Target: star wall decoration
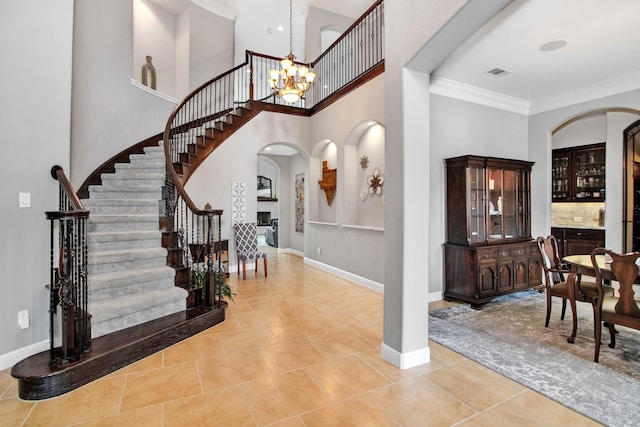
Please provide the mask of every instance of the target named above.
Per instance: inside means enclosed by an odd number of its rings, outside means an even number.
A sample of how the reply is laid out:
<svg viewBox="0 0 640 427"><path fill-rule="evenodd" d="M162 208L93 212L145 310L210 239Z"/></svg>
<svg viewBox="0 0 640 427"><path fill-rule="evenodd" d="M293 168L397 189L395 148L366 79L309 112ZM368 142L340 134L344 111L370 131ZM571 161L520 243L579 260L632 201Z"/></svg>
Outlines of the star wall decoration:
<svg viewBox="0 0 640 427"><path fill-rule="evenodd" d="M368 156L364 155L360 160L360 165L362 169L367 169L369 163Z"/></svg>

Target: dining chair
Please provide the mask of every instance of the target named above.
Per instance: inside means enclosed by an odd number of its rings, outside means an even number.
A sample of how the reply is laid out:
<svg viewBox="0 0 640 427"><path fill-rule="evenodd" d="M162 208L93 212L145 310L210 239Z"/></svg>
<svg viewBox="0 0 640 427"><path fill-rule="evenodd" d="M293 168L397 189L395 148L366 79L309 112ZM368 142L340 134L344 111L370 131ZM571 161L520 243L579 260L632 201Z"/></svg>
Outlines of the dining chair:
<svg viewBox="0 0 640 427"><path fill-rule="evenodd" d="M552 297L562 298L562 305L561 320L564 320L568 300L572 313L572 334L567 340L570 344L575 341L577 330L577 311L575 301L591 303L595 314L595 304L597 295L596 282L588 280L583 280L583 275L574 272L565 264L560 261L556 237L551 235L546 237L539 236L536 240L541 254L545 280L545 290L547 302L545 324L547 328L549 324L552 306ZM603 283L603 292L613 295L613 288Z"/></svg>
<svg viewBox="0 0 640 427"><path fill-rule="evenodd" d="M615 348L615 325L619 325L640 330L640 302L636 300L635 290L633 286L639 275L639 269L637 261L640 256L640 251L626 254L620 254L604 248L595 248L591 254L591 261L596 274L596 282L598 294L594 315L594 335L595 343L594 362L598 363L601 341L601 332L603 323L608 327L610 334L610 348ZM608 295L605 289L603 273L603 269L597 261L597 255L608 255L612 258L609 265L605 265L619 285L619 290L616 296Z"/></svg>
<svg viewBox="0 0 640 427"><path fill-rule="evenodd" d="M258 267L258 260L263 258L264 272L266 278L267 276L267 252L259 251L257 245L257 225L254 221L253 223L242 223L234 224L233 228L236 246L236 252L238 264L238 276L240 273L240 262L242 262L242 276L243 280L246 280L246 264L247 260L255 260L255 272L257 275Z"/></svg>

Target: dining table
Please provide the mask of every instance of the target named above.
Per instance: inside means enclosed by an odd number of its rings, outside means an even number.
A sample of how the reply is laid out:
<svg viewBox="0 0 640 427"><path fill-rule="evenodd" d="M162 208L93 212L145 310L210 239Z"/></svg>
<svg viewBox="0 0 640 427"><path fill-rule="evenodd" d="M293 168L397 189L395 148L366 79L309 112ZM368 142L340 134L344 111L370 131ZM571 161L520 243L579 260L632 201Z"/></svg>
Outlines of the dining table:
<svg viewBox="0 0 640 427"><path fill-rule="evenodd" d="M591 260L591 255L570 255L562 258L562 262L571 267L571 272L567 277L569 300L573 314L575 311L575 303L576 299L582 301L589 300L580 294L579 285L579 280L575 280L582 275L586 275L596 277L596 273ZM595 259L600 269L603 280L606 284L616 280L615 276L611 270L610 265L611 259L605 255L596 255ZM573 324L572 336L566 340L571 343L575 340L577 329L577 319L574 315ZM635 284L640 284L640 275L635 280Z"/></svg>
<svg viewBox="0 0 640 427"><path fill-rule="evenodd" d="M571 272L567 276L567 289L569 297L569 303L573 314L572 325L572 335L566 340L570 343L574 343L577 331L576 300L589 302L591 300L580 291L580 283L582 275L596 277L595 271L590 254L586 255L570 255L562 258L562 262L571 267ZM616 280L604 255L597 255L595 258L601 272L602 278L606 281Z"/></svg>

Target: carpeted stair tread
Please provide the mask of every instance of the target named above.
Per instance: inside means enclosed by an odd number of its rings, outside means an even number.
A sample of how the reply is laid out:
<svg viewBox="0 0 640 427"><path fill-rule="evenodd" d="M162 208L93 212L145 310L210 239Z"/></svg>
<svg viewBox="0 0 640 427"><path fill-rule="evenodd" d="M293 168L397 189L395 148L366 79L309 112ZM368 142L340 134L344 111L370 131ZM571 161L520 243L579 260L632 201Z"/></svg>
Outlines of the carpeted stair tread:
<svg viewBox="0 0 640 427"><path fill-rule="evenodd" d="M82 202L85 208L93 207L97 208L104 207L111 207L116 206L132 208L142 206L158 207L158 200L146 199L97 199L83 199Z"/></svg>
<svg viewBox="0 0 640 427"><path fill-rule="evenodd" d="M98 214L93 216L92 221L97 223L100 222L120 222L124 223L137 222L145 222L149 221L156 222L157 220L157 215L149 214Z"/></svg>
<svg viewBox="0 0 640 427"><path fill-rule="evenodd" d="M89 192L105 193L106 192L139 192L148 192L153 193L151 192L161 191L158 186L152 185L137 185L119 186L115 186L101 185L102 186L94 185L90 185L89 188Z"/></svg>
<svg viewBox="0 0 640 427"><path fill-rule="evenodd" d="M126 295L133 295L150 291L172 288L175 287L175 272L170 267L164 266L160 266L152 268L123 271L99 274L94 274L89 277L88 284L92 301L95 302L105 299L110 299Z"/></svg>
<svg viewBox="0 0 640 427"><path fill-rule="evenodd" d="M154 230L128 231L116 231L94 232L88 233L88 243L90 252L97 251L95 252L142 248L158 247L163 235L158 229Z"/></svg>
<svg viewBox="0 0 640 427"><path fill-rule="evenodd" d="M135 295L129 295L113 298L107 301L101 301L99 306L93 305L91 301L89 303L89 311L92 316L92 325L94 317L100 321L110 320L119 316L138 312L147 309L156 305L161 306L173 302L177 299L186 298L188 294L186 290L176 287L172 287L166 289L149 291Z"/></svg>
<svg viewBox="0 0 640 427"><path fill-rule="evenodd" d="M172 282L175 274L173 268L164 265L150 268L142 268L130 271L119 271L90 275L88 278L88 287L92 290L107 286L126 286L140 282L156 280L161 280L167 276L171 277Z"/></svg>
<svg viewBox="0 0 640 427"><path fill-rule="evenodd" d="M100 191L97 191L90 186L91 197L98 199L152 199L157 201L161 199L162 195L162 191L160 187L152 187L148 186L142 187L137 187L125 186L117 188L113 187L108 188L100 187Z"/></svg>
<svg viewBox="0 0 640 427"><path fill-rule="evenodd" d="M158 214L160 207L160 201L153 199L87 199L82 201L84 207L91 212L91 216L100 215L123 214Z"/></svg>
<svg viewBox="0 0 640 427"><path fill-rule="evenodd" d="M151 240L161 238L162 232L156 229L156 230L125 231L97 232L88 233L88 243L117 242L143 240Z"/></svg>
<svg viewBox="0 0 640 427"><path fill-rule="evenodd" d="M129 173L125 174L123 173L118 175L108 174L103 174L102 179L103 185L109 185L116 186L123 185L126 183L130 185L137 185L138 181L142 185L150 185L146 183L151 182L149 181L164 183L165 178L165 174L161 173Z"/></svg>
<svg viewBox="0 0 640 427"><path fill-rule="evenodd" d="M155 248L151 248L129 249L117 250L99 251L93 254L88 254L88 264L93 265L101 263L109 263L122 258L135 259L155 258L158 257L166 256L167 252L165 248L159 247Z"/></svg>
<svg viewBox="0 0 640 427"><path fill-rule="evenodd" d="M184 310L186 298L188 294L186 290L176 287L166 289L149 291L135 295L126 295L105 300L100 300L98 304L89 303L89 312L92 316L92 337L101 336L114 330L118 330L173 313Z"/></svg>
<svg viewBox="0 0 640 427"><path fill-rule="evenodd" d="M131 231L158 230L158 213L154 215L146 214L136 214L126 215L122 214L100 215L94 215L92 219L91 216L87 228L89 232L105 232L121 230Z"/></svg>

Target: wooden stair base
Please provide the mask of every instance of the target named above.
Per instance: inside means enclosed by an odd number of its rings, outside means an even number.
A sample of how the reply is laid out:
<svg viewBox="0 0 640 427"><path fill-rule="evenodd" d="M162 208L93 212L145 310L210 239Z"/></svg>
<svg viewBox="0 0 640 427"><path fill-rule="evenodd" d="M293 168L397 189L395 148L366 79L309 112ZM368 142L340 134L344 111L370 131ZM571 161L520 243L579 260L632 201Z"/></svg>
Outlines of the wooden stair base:
<svg viewBox="0 0 640 427"><path fill-rule="evenodd" d="M180 312L93 339L91 351L80 361L61 366L49 366L50 354L48 350L29 357L17 363L11 370L11 375L18 380L20 398L26 400L40 400L50 398L64 394L176 343L224 321L227 303L222 301L220 308L198 308Z"/></svg>

